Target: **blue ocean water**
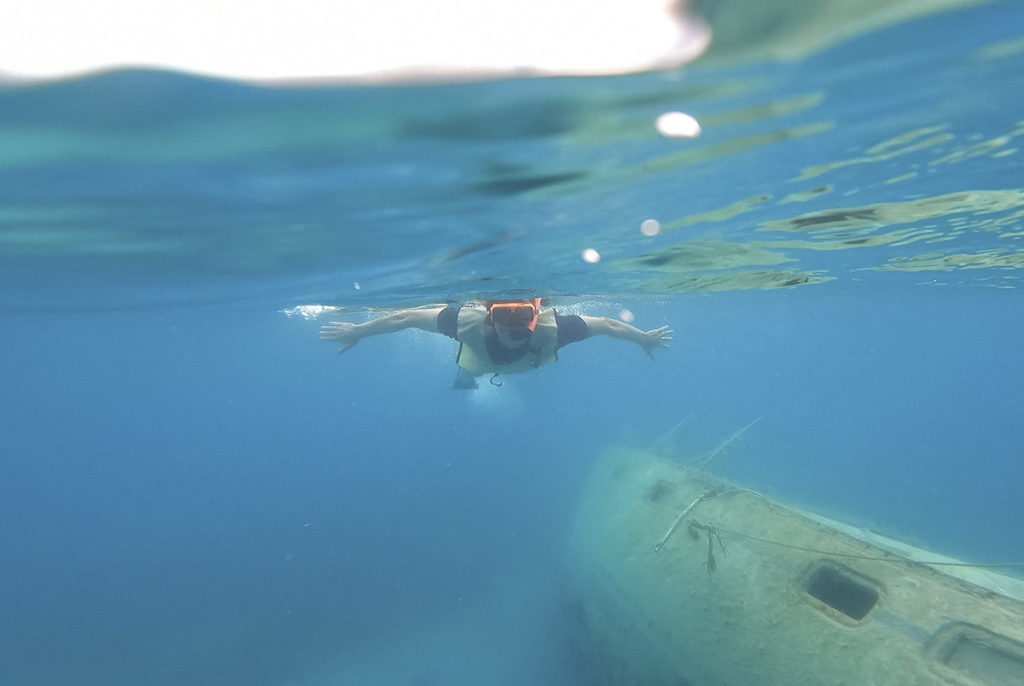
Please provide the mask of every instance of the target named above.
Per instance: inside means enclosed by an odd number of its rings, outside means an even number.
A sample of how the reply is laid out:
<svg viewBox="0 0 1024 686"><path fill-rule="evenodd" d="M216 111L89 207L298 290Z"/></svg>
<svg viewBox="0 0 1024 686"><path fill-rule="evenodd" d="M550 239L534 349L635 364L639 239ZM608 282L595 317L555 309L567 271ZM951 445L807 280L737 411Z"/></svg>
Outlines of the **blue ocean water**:
<svg viewBox="0 0 1024 686"><path fill-rule="evenodd" d="M783 499L979 563L1024 560L1020 458L1024 204L1024 7L998 1L876 29L794 62L752 61L614 78L515 80L449 85L265 88L163 72L129 71L0 90L0 281L2 413L0 685L272 685L581 684L560 589L565 533L593 461L611 443L663 450L679 460L698 458L754 419L761 419L715 462L715 471ZM675 343L652 361L630 344L599 338L566 347L556 365L471 392L452 391L455 343L419 331L366 340L340 357L316 333L327 319L364 320L387 308L525 292L542 295L562 311L614 316L627 309L641 328L671 325ZM695 141L660 137L653 120L667 110L686 110L704 125ZM314 303L343 309L312 320L289 312ZM656 237L640 233L642 221L660 221ZM596 265L580 259L588 247L601 253Z"/></svg>

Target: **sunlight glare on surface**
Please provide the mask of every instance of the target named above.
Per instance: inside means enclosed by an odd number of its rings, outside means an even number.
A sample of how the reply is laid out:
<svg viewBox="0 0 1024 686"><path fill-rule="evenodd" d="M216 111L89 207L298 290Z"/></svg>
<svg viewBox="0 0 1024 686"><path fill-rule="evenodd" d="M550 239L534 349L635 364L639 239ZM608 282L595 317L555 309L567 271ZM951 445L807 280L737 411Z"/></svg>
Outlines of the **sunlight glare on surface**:
<svg viewBox="0 0 1024 686"><path fill-rule="evenodd" d="M381 0L372 4L303 0L285 6L265 0L240 5L228 0L185 0L172 4L162 0L73 2L69 0L42 0L7 13L0 27L1 71L13 77L44 78L126 66L157 67L242 79L323 79L493 76L499 74L610 74L676 65L695 59L710 43L710 31L702 21L685 17L672 0L640 0L591 3L575 0L553 3L535 0L509 4L491 0L469 3L451 0L422 3L409 0Z"/></svg>

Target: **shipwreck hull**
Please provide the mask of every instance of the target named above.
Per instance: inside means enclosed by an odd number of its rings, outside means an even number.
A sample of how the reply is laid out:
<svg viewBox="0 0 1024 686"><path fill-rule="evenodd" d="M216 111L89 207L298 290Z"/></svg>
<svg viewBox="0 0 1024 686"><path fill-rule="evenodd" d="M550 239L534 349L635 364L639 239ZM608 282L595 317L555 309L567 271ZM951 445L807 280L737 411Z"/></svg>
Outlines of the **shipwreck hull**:
<svg viewBox="0 0 1024 686"><path fill-rule="evenodd" d="M739 686L914 685L999 686L1024 683L1024 582L977 568L919 564L923 560L953 562L947 558L782 505L689 468L636 452L618 451L603 457L586 489L570 535L568 568L574 613L579 625L581 652L596 685Z"/></svg>

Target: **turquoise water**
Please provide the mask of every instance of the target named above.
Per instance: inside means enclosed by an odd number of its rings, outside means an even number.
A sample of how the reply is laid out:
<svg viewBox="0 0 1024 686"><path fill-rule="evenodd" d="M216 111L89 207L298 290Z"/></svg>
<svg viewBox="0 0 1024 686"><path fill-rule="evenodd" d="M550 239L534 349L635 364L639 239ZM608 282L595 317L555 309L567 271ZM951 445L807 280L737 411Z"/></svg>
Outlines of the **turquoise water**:
<svg viewBox="0 0 1024 686"><path fill-rule="evenodd" d="M660 449L681 460L698 458L755 417L761 420L715 462L715 471L773 495L948 553L983 562L1024 560L1019 439L1024 363L1020 354L1024 220L1024 7L998 2L872 30L794 62L697 63L686 70L610 78L522 80L431 86L262 88L171 73L132 71L0 90L0 314L3 318L3 477L0 481L0 542L3 546L0 684L306 685L349 684L573 684L582 679L559 586L565 532L594 457L611 442ZM316 335L325 319L371 317L378 309L523 292L541 294L562 310L612 316L629 309L641 328L672 325L675 344L651 361L629 344L600 338L566 347L557 365L467 394L452 391L454 343L420 332L368 340L340 357ZM662 138L652 122L669 109L690 112L704 127L696 140ZM317 320L285 313L313 303L346 310ZM640 233L647 218L662 224L656 237ZM595 265L580 259L585 248L602 255Z"/></svg>

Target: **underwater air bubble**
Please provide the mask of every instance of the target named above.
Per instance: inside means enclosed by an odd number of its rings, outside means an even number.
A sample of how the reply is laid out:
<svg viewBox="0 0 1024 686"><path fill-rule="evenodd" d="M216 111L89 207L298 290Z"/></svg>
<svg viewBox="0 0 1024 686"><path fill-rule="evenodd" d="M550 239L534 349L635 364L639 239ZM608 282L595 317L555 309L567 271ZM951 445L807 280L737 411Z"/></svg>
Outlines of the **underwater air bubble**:
<svg viewBox="0 0 1024 686"><path fill-rule="evenodd" d="M701 133L701 127L698 121L692 116L682 112L676 111L664 113L657 117L655 124L657 130L663 136L671 138L697 138Z"/></svg>
<svg viewBox="0 0 1024 686"><path fill-rule="evenodd" d="M647 219L642 222L641 227L641 232L643 235L651 237L660 234L661 226L659 221L655 219Z"/></svg>

